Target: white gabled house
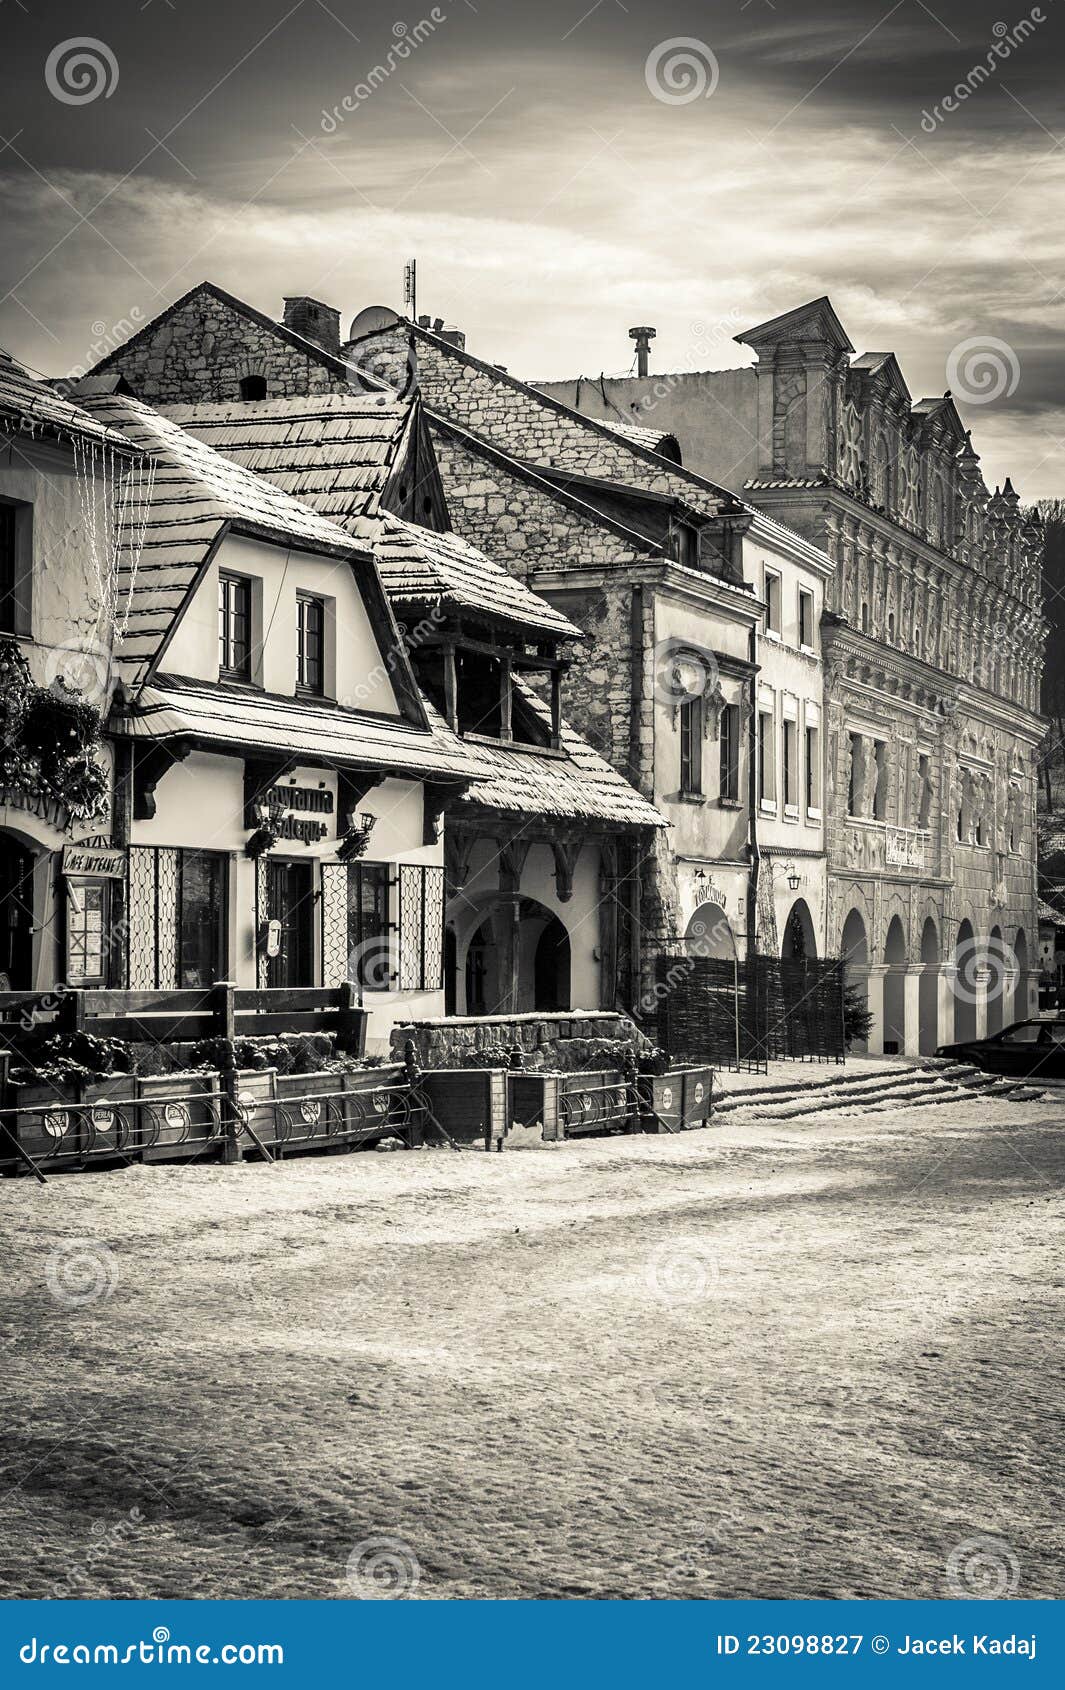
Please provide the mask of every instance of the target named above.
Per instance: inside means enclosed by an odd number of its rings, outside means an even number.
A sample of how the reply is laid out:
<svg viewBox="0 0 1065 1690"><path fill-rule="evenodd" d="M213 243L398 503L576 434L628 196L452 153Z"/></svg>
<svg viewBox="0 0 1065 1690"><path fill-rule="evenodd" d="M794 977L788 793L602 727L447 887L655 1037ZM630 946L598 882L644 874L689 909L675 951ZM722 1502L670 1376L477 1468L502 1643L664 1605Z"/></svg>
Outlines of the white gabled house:
<svg viewBox="0 0 1065 1690"><path fill-rule="evenodd" d="M457 793L481 775L477 760L423 702L372 557L333 523L219 454L137 400L116 393L87 397L90 414L154 457L155 474L148 500L131 518L141 537L135 568L119 581L126 622L115 647L120 683L110 721L116 760L116 843L128 848L128 883L116 887L112 910L124 900L125 985L143 989L203 986L227 977L240 986L328 987L350 978L366 995L370 1044L382 1049L394 1020L442 1013L444 876L439 794Z"/></svg>

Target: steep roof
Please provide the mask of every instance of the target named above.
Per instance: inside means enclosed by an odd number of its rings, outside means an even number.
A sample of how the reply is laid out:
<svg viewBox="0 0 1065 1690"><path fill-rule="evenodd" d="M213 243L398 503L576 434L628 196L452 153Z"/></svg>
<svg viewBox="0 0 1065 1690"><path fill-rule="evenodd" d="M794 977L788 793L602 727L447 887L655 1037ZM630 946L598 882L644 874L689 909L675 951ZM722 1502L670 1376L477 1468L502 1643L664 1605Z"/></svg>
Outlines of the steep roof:
<svg viewBox="0 0 1065 1690"><path fill-rule="evenodd" d="M59 434L91 440L130 454L132 445L123 435L112 429L81 406L70 401L44 382L33 378L0 347L0 428L8 418L22 432L30 434Z"/></svg>
<svg viewBox="0 0 1065 1690"><path fill-rule="evenodd" d="M165 408L165 416L249 471L263 477L334 520L374 554L388 593L398 599L433 603L569 638L584 637L575 625L470 542L453 533L442 534L405 521L382 510L381 495L400 456L413 402L376 394L334 394L238 404L199 404Z"/></svg>
<svg viewBox="0 0 1065 1690"><path fill-rule="evenodd" d="M462 797L456 809L460 816L465 805L507 813L529 811L561 820L604 822L627 827L664 827L664 818L622 776L564 723L560 735L563 758L512 745L476 743L475 750L487 780ZM514 683L533 712L549 727L551 716L542 700L517 676Z"/></svg>
<svg viewBox="0 0 1065 1690"><path fill-rule="evenodd" d="M480 781L486 777L482 759L449 730L440 717L428 709L428 731L403 720L362 714L331 703L252 692L162 673L144 686L131 706L113 719L116 730L137 741L190 739L200 746L289 752L340 766L353 765L407 773L412 777Z"/></svg>
<svg viewBox="0 0 1065 1690"><path fill-rule="evenodd" d="M335 557L352 558L357 549L350 535L262 478L253 476L141 401L118 394L96 394L85 398L85 407L97 421L152 454L156 466L145 504L133 507L119 561L118 604L129 612L115 649L125 677L134 683L143 680L200 574L226 531L231 527ZM136 546L143 527L143 544Z"/></svg>
<svg viewBox="0 0 1065 1690"><path fill-rule="evenodd" d="M254 402L196 403L161 407L165 415L210 447L309 505L369 545L380 500L400 451L411 416L411 404L383 392L368 394L341 393L268 399Z"/></svg>

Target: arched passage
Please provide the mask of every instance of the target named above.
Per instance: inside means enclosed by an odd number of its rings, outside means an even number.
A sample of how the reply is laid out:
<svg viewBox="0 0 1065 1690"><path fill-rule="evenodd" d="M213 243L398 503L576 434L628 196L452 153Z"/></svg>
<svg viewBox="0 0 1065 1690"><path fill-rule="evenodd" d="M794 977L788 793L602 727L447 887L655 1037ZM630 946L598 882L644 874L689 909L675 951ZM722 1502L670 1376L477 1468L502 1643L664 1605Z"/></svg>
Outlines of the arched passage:
<svg viewBox="0 0 1065 1690"><path fill-rule="evenodd" d="M565 1010L571 1007L571 952L569 934L559 917L535 900L523 896L517 900L517 920L514 924L512 899L505 899L489 910L469 940L464 964L465 1013L471 1016ZM516 1002L512 992L512 980L516 977Z"/></svg>
<svg viewBox="0 0 1065 1690"><path fill-rule="evenodd" d="M940 954L939 933L934 919L930 916L924 922L921 940L921 971L919 989L919 1051L924 1054L934 1051L939 1042L938 1025L938 994Z"/></svg>
<svg viewBox="0 0 1065 1690"><path fill-rule="evenodd" d="M1012 960L1005 952L1001 929L996 925L991 928L988 950L987 988L987 1031L988 1035L1000 1032L1004 1024L1004 1008L1007 995L1013 996Z"/></svg>
<svg viewBox="0 0 1065 1690"><path fill-rule="evenodd" d="M955 947L953 991L954 1011L954 1042L967 1042L976 1038L977 1027L974 983L978 972L974 931L968 919L964 919L959 925Z"/></svg>
<svg viewBox="0 0 1065 1690"><path fill-rule="evenodd" d="M857 909L852 908L845 921L841 937L840 954L844 965L846 986L855 990L864 1002L868 1004L868 972L869 958L867 933L863 917ZM852 1048L857 1051L866 1051L868 1041L856 1038L852 1042Z"/></svg>
<svg viewBox="0 0 1065 1690"><path fill-rule="evenodd" d="M785 922L781 952L782 959L801 960L815 959L817 955L816 938L811 914L805 900L799 897L793 905Z"/></svg>
<svg viewBox="0 0 1065 1690"><path fill-rule="evenodd" d="M1027 978L1029 965L1027 940L1024 928L1019 928L1014 943L1017 971L1017 976L1014 988L1010 1016L1011 1021L1019 1021L1028 1018L1028 989Z"/></svg>
<svg viewBox="0 0 1065 1690"><path fill-rule="evenodd" d="M890 923L886 934L884 959L887 969L884 981L884 1051L888 1054L901 1054L905 1048L905 1003L906 943L900 916L894 915Z"/></svg>
<svg viewBox="0 0 1065 1690"><path fill-rule="evenodd" d="M734 961L737 955L733 933L725 911L718 903L706 902L698 906L688 924L685 935L686 950L691 955Z"/></svg>

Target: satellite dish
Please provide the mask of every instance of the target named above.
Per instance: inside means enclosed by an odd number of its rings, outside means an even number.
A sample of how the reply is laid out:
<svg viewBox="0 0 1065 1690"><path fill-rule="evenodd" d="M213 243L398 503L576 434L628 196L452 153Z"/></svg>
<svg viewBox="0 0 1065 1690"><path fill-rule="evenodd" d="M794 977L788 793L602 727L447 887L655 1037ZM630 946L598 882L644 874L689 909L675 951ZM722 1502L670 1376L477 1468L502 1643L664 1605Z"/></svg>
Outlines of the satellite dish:
<svg viewBox="0 0 1065 1690"><path fill-rule="evenodd" d="M365 307L353 320L349 332L349 340L356 340L381 329L392 326L402 320L399 314L392 308L379 305Z"/></svg>

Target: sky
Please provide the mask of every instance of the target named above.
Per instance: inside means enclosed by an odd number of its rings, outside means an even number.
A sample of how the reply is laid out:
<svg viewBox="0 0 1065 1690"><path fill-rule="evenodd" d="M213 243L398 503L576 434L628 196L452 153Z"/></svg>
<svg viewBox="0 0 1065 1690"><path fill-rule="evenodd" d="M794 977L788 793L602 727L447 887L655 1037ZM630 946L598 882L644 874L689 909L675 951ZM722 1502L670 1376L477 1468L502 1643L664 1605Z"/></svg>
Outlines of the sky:
<svg viewBox="0 0 1065 1690"><path fill-rule="evenodd" d="M953 390L991 485L1010 475L1024 501L1065 495L1065 0L841 0L537 0L384 0L107 0L0 0L0 344L35 369L58 376L87 366L190 287L207 278L277 317L285 294L310 294L340 308L343 328L368 303L403 307L403 262L418 258L418 310L462 327L470 351L534 380L629 370L631 325L655 326L652 371L723 368L751 361L735 334L811 298L828 293L857 350L896 351L914 398Z"/></svg>

